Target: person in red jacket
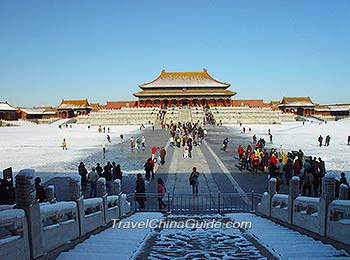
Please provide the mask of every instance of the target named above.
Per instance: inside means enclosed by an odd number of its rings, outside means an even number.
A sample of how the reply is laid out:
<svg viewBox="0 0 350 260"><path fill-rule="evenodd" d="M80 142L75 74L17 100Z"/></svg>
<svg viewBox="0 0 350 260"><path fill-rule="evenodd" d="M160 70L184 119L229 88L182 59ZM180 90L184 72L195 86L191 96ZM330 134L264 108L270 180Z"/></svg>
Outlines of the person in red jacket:
<svg viewBox="0 0 350 260"><path fill-rule="evenodd" d="M156 157L156 153L157 149L156 146L154 146L151 148L152 160Z"/></svg>
<svg viewBox="0 0 350 260"><path fill-rule="evenodd" d="M298 176L300 173L301 169L301 165L299 159L295 160L293 168L294 168L294 176Z"/></svg>
<svg viewBox="0 0 350 260"><path fill-rule="evenodd" d="M239 144L238 150L239 160L241 160L244 152L243 147L240 145Z"/></svg>
<svg viewBox="0 0 350 260"><path fill-rule="evenodd" d="M276 167L277 163L277 158L274 153L273 153L270 158L269 162L274 164Z"/></svg>

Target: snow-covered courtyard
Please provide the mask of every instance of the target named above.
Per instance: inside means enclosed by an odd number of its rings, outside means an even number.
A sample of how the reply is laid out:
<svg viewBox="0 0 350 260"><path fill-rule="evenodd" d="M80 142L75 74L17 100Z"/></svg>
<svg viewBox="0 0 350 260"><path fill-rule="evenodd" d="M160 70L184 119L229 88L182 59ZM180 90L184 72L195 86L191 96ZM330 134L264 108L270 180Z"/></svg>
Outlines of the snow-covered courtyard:
<svg viewBox="0 0 350 260"><path fill-rule="evenodd" d="M11 166L15 172L25 168L32 168L37 171L56 172L66 172L67 170L64 166L70 163L75 164L77 160L83 159L97 152L101 152L102 148L102 144L106 139L108 126L106 126L106 133L99 133L97 127L93 125L89 130L87 125L79 125L73 124L72 128L68 127L58 128L57 124L49 125L39 125L22 122L20 126L12 127L0 127L1 144L0 157L0 170ZM306 122L304 126L301 122L294 122L272 125L245 125L247 138L251 139L254 133L259 138L264 138L267 142L267 147L273 147L278 148L282 147L285 151L289 151L302 149L306 155L321 157L326 163L327 172L332 171L336 172L345 171L350 178L350 146L347 145L347 138L350 133L350 120L337 121L339 122L317 123ZM110 126L111 143L106 142L107 148L120 142L120 134L128 135L138 130L139 126ZM325 146L319 147L317 140L319 135L323 135L324 139L327 135L331 136L330 146ZM65 137L67 141L68 151L62 150L62 141ZM241 130L240 125L230 126L231 129L239 134ZM269 143L268 130L269 128L273 138L273 144ZM74 164L74 169L78 166ZM249 134L249 128L252 128Z"/></svg>
<svg viewBox="0 0 350 260"><path fill-rule="evenodd" d="M264 138L268 148L273 147L278 149L282 146L285 151L295 151L302 149L305 155L320 157L326 162L326 168L328 172L332 171L336 172L345 171L350 178L350 145L347 145L347 139L350 134L350 119L334 122L321 123L317 122L305 122L305 125L301 122L294 122L271 125L243 125L242 127L245 127L247 137L251 139L254 134L256 134L257 138ZM331 138L330 145L319 147L317 139L321 135L325 138L329 134ZM241 126L231 126L232 130L241 133ZM273 143L269 143L268 129L270 129L273 139ZM249 134L249 128L251 128L251 132Z"/></svg>
<svg viewBox="0 0 350 260"><path fill-rule="evenodd" d="M105 140L106 147L114 145L120 142L120 133L126 135L138 130L138 126L110 126L110 133L108 131L108 126L105 126L105 133L98 133L98 127L92 125L89 130L87 125L79 125L73 124L71 129L65 127L59 128L57 124L47 125L39 125L22 122L20 126L8 127L0 127L0 141L1 145L0 156L0 170L11 166L15 172L25 168L31 168L37 171L58 172L63 172L67 171L63 166L70 163L85 158L94 153L102 151L102 145ZM62 150L62 142L64 138L67 140L67 150ZM106 141L107 134L111 136L111 143ZM78 167L75 164L74 168Z"/></svg>

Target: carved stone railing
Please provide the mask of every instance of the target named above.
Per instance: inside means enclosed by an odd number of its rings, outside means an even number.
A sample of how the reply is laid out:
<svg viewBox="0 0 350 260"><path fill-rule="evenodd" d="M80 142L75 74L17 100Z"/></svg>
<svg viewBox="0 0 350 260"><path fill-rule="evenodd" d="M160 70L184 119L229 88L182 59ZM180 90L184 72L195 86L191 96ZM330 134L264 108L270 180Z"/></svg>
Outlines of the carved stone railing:
<svg viewBox="0 0 350 260"><path fill-rule="evenodd" d="M350 244L350 200L336 200L329 204L329 207L327 219L327 236L331 238L336 240L341 241L347 244Z"/></svg>
<svg viewBox="0 0 350 260"><path fill-rule="evenodd" d="M315 233L325 237L331 238L345 244L350 245L350 201L348 195L348 188L345 184L340 186L339 199L335 199L335 190L336 184L335 177L331 174L327 174L322 180L322 193L320 198L308 197L299 196L300 192L300 181L299 177L295 176L291 179L289 186L289 195L282 195L276 194L276 180L273 178L269 180L268 187L268 191L263 194L261 201L257 207L256 213L269 218L271 217L281 221Z"/></svg>
<svg viewBox="0 0 350 260"><path fill-rule="evenodd" d="M271 217L278 219L285 222L288 222L288 195L280 194L276 194L272 197L271 208Z"/></svg>
<svg viewBox="0 0 350 260"><path fill-rule="evenodd" d="M28 239L26 218L24 210L18 209L8 209L0 212L0 259L29 259L30 255L29 243Z"/></svg>
<svg viewBox="0 0 350 260"><path fill-rule="evenodd" d="M106 222L108 222L112 220L113 219L118 218L120 213L119 202L119 196L117 195L111 195L113 196L108 196L106 199L107 204L106 211Z"/></svg>
<svg viewBox="0 0 350 260"><path fill-rule="evenodd" d="M300 227L313 232L316 233L320 232L319 231L319 224L318 220L320 203L320 198L304 197L300 196L295 199L294 203L294 207L293 224Z"/></svg>
<svg viewBox="0 0 350 260"><path fill-rule="evenodd" d="M60 202L53 204L44 204L40 205L40 215L42 223L42 228L43 248L44 252L47 252L56 248L56 247L76 238L79 237L79 226L77 210L77 206L75 202Z"/></svg>
<svg viewBox="0 0 350 260"><path fill-rule="evenodd" d="M103 202L102 198L92 198L90 199L85 199L84 202L84 214L85 212L84 221L84 233L87 233L105 224L104 221L104 211Z"/></svg>

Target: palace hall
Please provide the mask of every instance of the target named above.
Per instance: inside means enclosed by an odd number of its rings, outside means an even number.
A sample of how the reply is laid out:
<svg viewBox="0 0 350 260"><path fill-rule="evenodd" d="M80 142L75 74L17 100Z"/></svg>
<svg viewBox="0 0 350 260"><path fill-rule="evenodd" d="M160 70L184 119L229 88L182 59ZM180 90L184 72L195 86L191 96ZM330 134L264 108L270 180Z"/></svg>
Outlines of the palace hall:
<svg viewBox="0 0 350 260"><path fill-rule="evenodd" d="M210 76L206 69L202 71L198 72L166 72L164 69L159 76L151 82L145 83L139 86L142 90L132 95L138 98L137 105L139 107L152 107L156 106L160 107L183 106L203 106L207 105L212 106L231 106L231 97L237 93L229 90L230 84L219 81Z"/></svg>

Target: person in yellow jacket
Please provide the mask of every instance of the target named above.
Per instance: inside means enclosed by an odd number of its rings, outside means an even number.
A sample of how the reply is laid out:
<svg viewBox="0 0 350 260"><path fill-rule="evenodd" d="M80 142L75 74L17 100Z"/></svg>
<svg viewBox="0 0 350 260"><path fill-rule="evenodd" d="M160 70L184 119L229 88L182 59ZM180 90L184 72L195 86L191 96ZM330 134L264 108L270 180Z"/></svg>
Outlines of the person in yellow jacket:
<svg viewBox="0 0 350 260"><path fill-rule="evenodd" d="M63 150L67 150L67 142L65 138L64 138L62 142L62 146Z"/></svg>

